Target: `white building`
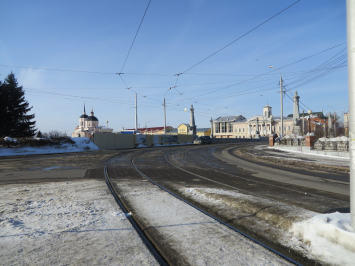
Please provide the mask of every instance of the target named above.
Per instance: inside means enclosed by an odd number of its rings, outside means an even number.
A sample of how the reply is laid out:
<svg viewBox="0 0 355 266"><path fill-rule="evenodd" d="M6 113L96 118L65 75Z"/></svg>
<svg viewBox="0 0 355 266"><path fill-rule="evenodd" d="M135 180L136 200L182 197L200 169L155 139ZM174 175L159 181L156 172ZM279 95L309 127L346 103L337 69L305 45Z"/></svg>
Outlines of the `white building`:
<svg viewBox="0 0 355 266"><path fill-rule="evenodd" d="M84 112L79 118L79 125L74 129L76 130L72 133L72 137L91 137L93 133L97 132L108 133L112 133L113 129L102 127L104 126L99 126L99 122L98 118L94 116L93 108L91 111L90 116L86 115L85 108L85 104L84 106Z"/></svg>

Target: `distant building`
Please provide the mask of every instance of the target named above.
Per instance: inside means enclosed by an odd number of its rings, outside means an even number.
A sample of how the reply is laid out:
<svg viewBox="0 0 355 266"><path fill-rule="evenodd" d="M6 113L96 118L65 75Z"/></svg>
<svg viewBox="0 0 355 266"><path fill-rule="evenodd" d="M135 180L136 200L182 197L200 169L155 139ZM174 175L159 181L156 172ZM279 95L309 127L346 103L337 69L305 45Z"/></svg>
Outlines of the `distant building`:
<svg viewBox="0 0 355 266"><path fill-rule="evenodd" d="M84 112L79 118L79 125L77 126L72 134L72 137L91 137L93 133L97 132L108 133L112 133L113 129L106 128L102 126L100 128L98 118L94 116L93 108L91 111L90 116L86 115L85 108L85 104L84 106Z"/></svg>
<svg viewBox="0 0 355 266"><path fill-rule="evenodd" d="M211 128L197 128L196 130L196 134L198 137L203 136L210 136L211 134Z"/></svg>
<svg viewBox="0 0 355 266"><path fill-rule="evenodd" d="M137 131L138 133L143 134L156 135L160 135L164 134L164 127L149 127L145 128L145 127L143 128L138 128ZM170 134L174 129L173 127L169 126L167 126L166 129L167 134ZM136 129L126 129L123 131L133 131Z"/></svg>

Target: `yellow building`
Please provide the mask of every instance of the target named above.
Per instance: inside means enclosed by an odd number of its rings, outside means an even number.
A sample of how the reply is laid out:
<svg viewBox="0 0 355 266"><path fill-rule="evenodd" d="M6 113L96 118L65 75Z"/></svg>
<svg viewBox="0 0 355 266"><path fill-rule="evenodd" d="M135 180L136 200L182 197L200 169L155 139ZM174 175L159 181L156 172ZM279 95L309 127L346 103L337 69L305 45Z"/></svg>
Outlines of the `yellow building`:
<svg viewBox="0 0 355 266"><path fill-rule="evenodd" d="M198 137L203 136L210 136L211 134L211 128L197 128L196 130L196 134Z"/></svg>
<svg viewBox="0 0 355 266"><path fill-rule="evenodd" d="M189 124L183 124L185 123L181 124L178 126L178 134L187 135L188 135L189 131Z"/></svg>

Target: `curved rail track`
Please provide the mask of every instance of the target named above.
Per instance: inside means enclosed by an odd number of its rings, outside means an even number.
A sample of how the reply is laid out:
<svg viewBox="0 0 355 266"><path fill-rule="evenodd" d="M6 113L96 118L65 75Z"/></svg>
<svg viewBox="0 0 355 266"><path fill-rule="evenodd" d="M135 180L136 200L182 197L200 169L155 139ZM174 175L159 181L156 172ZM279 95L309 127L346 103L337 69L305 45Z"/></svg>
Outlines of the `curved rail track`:
<svg viewBox="0 0 355 266"><path fill-rule="evenodd" d="M140 155L137 155L132 158L132 165L137 172L148 180L152 183L165 191L171 195L187 204L200 212L201 212L210 217L219 223L240 234L252 241L262 246L273 253L274 253L286 260L296 265L302 266L300 265L303 265L299 263L283 254L272 248L264 244L250 236L233 227L214 216L210 214L193 204L179 196L163 186L154 181L146 175L140 171L134 163L135 158Z"/></svg>
<svg viewBox="0 0 355 266"><path fill-rule="evenodd" d="M125 214L125 215L132 225L148 249L160 265L164 266L168 265L168 264L164 258L155 247L136 222L131 215L131 214L127 209L124 204L120 199L113 187L107 172L107 166L110 161L118 155L116 155L106 162L104 169L104 171L106 182L113 196L120 207Z"/></svg>
<svg viewBox="0 0 355 266"><path fill-rule="evenodd" d="M142 153L135 155L131 160L132 167L142 176L161 189L165 191L176 198L187 204L200 212L210 217L219 223L225 226L259 245L289 262L295 265L303 265L283 254L259 241L252 237L233 227L214 216L179 196L160 184L159 184L153 180L141 171L140 171L135 163L136 158ZM115 199L126 215L129 220L144 242L153 255L161 265L167 265L166 261L163 257L140 228L131 215L129 211L119 197L115 191L111 183L110 178L108 175L107 166L114 157L106 162L105 169L105 175L107 184Z"/></svg>
<svg viewBox="0 0 355 266"><path fill-rule="evenodd" d="M338 199L327 197L320 195L315 194L304 191L293 189L265 182L252 179L225 172L211 168L209 169L212 170L216 172L232 176L238 178L246 180L260 184L290 191L298 193L302 196L306 195L308 196L310 195L316 197L332 200L347 203L350 201L346 201ZM186 151L184 154L185 158L190 161L196 164L197 165L202 165L197 162L189 158L188 159L187 153L190 151ZM187 171L175 165L170 162L166 159L173 166L185 171ZM218 182L219 183L227 186L230 187L229 185ZM240 190L240 188L234 187L232 187L232 188ZM215 183L216 181L211 180ZM269 198L267 199L274 200L270 198Z"/></svg>
<svg viewBox="0 0 355 266"><path fill-rule="evenodd" d="M280 198L268 197L260 193L254 193L234 185L231 183L226 182L227 178L234 180L242 180L253 183L260 187L267 187L278 191L282 190L284 194L291 193L293 197L302 198L303 203L312 200L327 201L328 204L334 206L341 206L349 203L344 195L339 195L338 199L336 193L329 193L335 197L324 196L327 192L315 189L311 189L300 186L269 180L257 178L250 178L226 171L227 172L207 166L210 162L201 163L191 159L188 152L195 152L195 147L191 150L185 151L179 153L175 153L176 149L165 152L157 151L157 157L147 157L149 162L147 170L140 170L140 167L145 167L144 164L140 166L138 161L139 156L146 154L143 151L129 158L131 166L138 174L168 193L204 214L210 217L219 223L238 233L260 245L288 261L296 265L303 265L296 261L232 226L197 206L180 196L176 194L171 190L162 184L161 180L156 180L156 175L151 172L154 167L149 168L152 163L160 164L165 162L171 165L171 169L175 168L187 173L186 176L193 175L211 182L236 190L245 192L260 197L266 198L273 201L281 201ZM107 172L108 161L105 166L105 174L107 183L116 200L127 215L128 218L154 256L161 265L167 265L164 259L137 224L117 195L114 190ZM207 173L212 171L220 174L219 177L223 176L223 178L216 178L212 175ZM159 173L160 178L170 174L165 171ZM180 174L183 172L175 173L175 177ZM293 205L292 203L285 201L286 204ZM172 162L177 159L177 165ZM191 168L191 164L196 166ZM234 167L234 172L238 169ZM168 157L172 156L171 161Z"/></svg>

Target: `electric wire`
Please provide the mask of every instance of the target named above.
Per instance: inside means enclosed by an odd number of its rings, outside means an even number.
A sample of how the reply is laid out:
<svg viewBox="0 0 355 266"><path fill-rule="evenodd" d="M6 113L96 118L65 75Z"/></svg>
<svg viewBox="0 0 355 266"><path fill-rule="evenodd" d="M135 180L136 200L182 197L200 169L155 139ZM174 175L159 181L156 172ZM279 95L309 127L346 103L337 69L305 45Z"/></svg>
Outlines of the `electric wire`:
<svg viewBox="0 0 355 266"><path fill-rule="evenodd" d="M151 0L149 0L149 2L142 18L139 26L136 33L132 43L129 50L123 65L120 72L122 72L127 60L133 46L139 31L144 19L148 9L151 2Z"/></svg>

